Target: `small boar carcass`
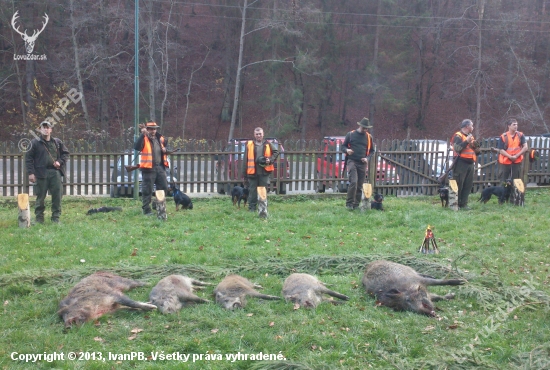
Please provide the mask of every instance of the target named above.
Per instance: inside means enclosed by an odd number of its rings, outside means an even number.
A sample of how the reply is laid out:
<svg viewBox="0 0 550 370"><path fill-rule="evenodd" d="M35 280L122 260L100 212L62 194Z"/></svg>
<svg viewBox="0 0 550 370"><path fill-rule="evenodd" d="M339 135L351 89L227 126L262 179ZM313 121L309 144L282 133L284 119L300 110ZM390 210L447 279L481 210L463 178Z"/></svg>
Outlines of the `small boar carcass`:
<svg viewBox="0 0 550 370"><path fill-rule="evenodd" d="M340 293L328 289L323 283L313 276L305 273L295 273L287 277L283 285L282 293L285 299L306 308L314 308L325 300L334 303L340 302L330 299L324 298L323 293L343 300L348 300L349 297Z"/></svg>
<svg viewBox="0 0 550 370"><path fill-rule="evenodd" d="M111 313L125 306L138 309L151 310L157 307L148 303L134 301L122 293L138 286L139 287L147 284L138 281L121 277L112 273L104 272L96 272L77 283L59 305L58 315L63 319L66 327L81 324L90 320L96 319L107 313Z"/></svg>
<svg viewBox="0 0 550 370"><path fill-rule="evenodd" d="M432 302L444 299L448 300L455 298L453 293L441 296L427 292L426 287L432 285L462 285L466 281L458 279L443 280L420 274L413 269L407 266L392 262L383 260L378 260L367 265L363 277L362 282L368 294L375 296L380 304L391 308L397 311L411 311L431 316L435 316L435 308Z"/></svg>
<svg viewBox="0 0 550 370"><path fill-rule="evenodd" d="M226 309L231 310L238 308L244 308L246 305L246 296L269 300L280 300L280 297L262 294L256 291L255 288L261 289L262 287L256 284L251 283L250 281L243 277L238 275L227 275L218 285L213 292L216 302Z"/></svg>
<svg viewBox="0 0 550 370"><path fill-rule="evenodd" d="M180 310L181 308L189 303L208 303L208 300L201 298L194 294L194 286L202 286L211 285L211 284L199 281L186 276L178 275L169 275L158 282L158 283L152 290L149 296L149 300L156 306L161 313L166 314L174 313Z"/></svg>

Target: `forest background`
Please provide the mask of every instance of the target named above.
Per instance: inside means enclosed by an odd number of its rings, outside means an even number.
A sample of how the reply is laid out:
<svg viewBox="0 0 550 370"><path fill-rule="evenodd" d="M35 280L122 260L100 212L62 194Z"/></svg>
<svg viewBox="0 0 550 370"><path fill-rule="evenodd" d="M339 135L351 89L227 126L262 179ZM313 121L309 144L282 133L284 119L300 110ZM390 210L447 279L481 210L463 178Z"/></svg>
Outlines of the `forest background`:
<svg viewBox="0 0 550 370"><path fill-rule="evenodd" d="M264 126L267 136L298 139L318 139L326 135L342 135L366 115L374 125L372 132L377 139L449 138L464 118L474 119L476 136L491 137L504 132L504 121L512 115L520 120L520 130L530 135L549 132L545 117L550 108L550 19L546 0L143 0L139 2L139 60L140 102L139 121L155 120L166 136L188 139L225 140L232 137L250 137L255 126ZM119 0L74 1L0 0L0 141L16 141L59 107L58 103L71 88L81 92L82 100L64 105L65 111L56 124L54 135L66 139L133 138L134 119L135 43L135 1ZM23 32L30 36L41 30L31 54L24 48ZM21 60L21 56L30 54L45 60Z"/></svg>

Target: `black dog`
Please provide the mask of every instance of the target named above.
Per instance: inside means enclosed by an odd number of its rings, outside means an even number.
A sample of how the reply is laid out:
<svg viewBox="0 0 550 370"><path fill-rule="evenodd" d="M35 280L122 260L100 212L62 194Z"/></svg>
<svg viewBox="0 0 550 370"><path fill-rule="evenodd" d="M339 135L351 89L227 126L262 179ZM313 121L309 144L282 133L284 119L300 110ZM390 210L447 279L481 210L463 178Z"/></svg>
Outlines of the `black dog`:
<svg viewBox="0 0 550 370"><path fill-rule="evenodd" d="M88 210L87 215L89 215L97 213L102 213L117 211L122 211L122 208L120 207L101 207L99 208L93 208Z"/></svg>
<svg viewBox="0 0 550 370"><path fill-rule="evenodd" d="M503 186L491 186L484 189L481 194L479 201L483 203L487 203L490 199L492 195L498 196L498 204L502 204L509 201L510 196L512 189L512 184L511 180L507 180Z"/></svg>
<svg viewBox="0 0 550 370"><path fill-rule="evenodd" d="M249 194L249 190L248 188L244 188L240 186L235 185L233 189L232 190L231 195L234 207L236 204L240 210L240 206L241 200L244 201L244 206L246 207L247 202Z"/></svg>
<svg viewBox="0 0 550 370"><path fill-rule="evenodd" d="M442 207L448 207L449 197L449 189L446 187L442 187L438 189L438 191L441 201Z"/></svg>
<svg viewBox="0 0 550 370"><path fill-rule="evenodd" d="M375 209L377 210L384 211L383 202L384 198L382 194L376 193L374 196L374 201L371 202L371 209Z"/></svg>
<svg viewBox="0 0 550 370"><path fill-rule="evenodd" d="M176 204L176 211L180 210L179 209L180 204L181 205L183 209L193 209L193 204L191 200L187 195L183 193L176 187L175 183L171 183L171 188L175 204Z"/></svg>

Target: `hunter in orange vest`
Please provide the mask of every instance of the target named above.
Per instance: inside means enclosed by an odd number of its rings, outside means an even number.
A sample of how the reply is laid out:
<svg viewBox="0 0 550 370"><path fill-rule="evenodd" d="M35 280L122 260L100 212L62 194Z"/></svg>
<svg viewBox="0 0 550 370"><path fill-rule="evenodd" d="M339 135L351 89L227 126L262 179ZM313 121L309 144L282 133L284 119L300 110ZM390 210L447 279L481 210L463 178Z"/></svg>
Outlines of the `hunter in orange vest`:
<svg viewBox="0 0 550 370"><path fill-rule="evenodd" d="M500 171L500 178L502 182L506 182L506 180L520 178L520 172L523 159L523 154L528 151L528 145L524 136L523 133L518 131L518 123L516 119L512 118L506 121L507 131L500 136L498 145L499 153L498 159Z"/></svg>
<svg viewBox="0 0 550 370"><path fill-rule="evenodd" d="M451 141L451 145L455 154L455 158L456 164L453 170L453 179L457 182L458 188L458 208L464 210L469 210L468 204L468 200L473 184L476 156L479 152L479 146L472 135L473 129L473 121L466 119L461 122L460 131L456 132Z"/></svg>
<svg viewBox="0 0 550 370"><path fill-rule="evenodd" d="M166 138L156 131L160 127L154 122L148 122L141 130L141 134L135 142L134 149L140 152L140 169L142 173L142 181L141 185L142 199L142 207L144 215L151 215L152 212L150 204L153 191L156 185L156 190L163 190L166 192L168 189L166 170L169 166L166 148L168 144Z"/></svg>
<svg viewBox="0 0 550 370"><path fill-rule="evenodd" d="M278 148L264 139L264 130L259 127L254 129L254 140L247 141L245 149L242 172L244 178L249 188L249 196L248 201L249 207L249 211L255 211L258 203L258 196L257 187L267 187L269 184L269 176L275 169L274 163L279 154Z"/></svg>

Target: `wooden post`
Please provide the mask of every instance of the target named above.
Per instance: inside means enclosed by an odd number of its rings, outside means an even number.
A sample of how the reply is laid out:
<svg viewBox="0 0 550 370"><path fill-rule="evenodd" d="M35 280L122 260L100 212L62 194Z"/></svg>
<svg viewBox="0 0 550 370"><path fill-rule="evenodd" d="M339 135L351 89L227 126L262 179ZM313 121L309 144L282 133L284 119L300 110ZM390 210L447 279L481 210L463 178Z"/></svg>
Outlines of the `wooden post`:
<svg viewBox="0 0 550 370"><path fill-rule="evenodd" d="M154 200L156 203L157 218L164 221L167 220L166 207L166 203L165 194L164 190L159 190L155 191L156 200Z"/></svg>
<svg viewBox="0 0 550 370"><path fill-rule="evenodd" d="M511 202L513 205L520 206L524 206L524 196L525 190L524 185L521 179L514 179L513 181L513 185L511 197Z"/></svg>
<svg viewBox="0 0 550 370"><path fill-rule="evenodd" d="M362 198L360 208L360 212L364 212L371 209L371 205L372 187L370 183L367 183L363 184Z"/></svg>
<svg viewBox="0 0 550 370"><path fill-rule="evenodd" d="M25 193L20 193L17 198L19 212L18 217L19 227L23 228L27 228L31 226L30 211L29 196Z"/></svg>
<svg viewBox="0 0 550 370"><path fill-rule="evenodd" d="M455 211L458 211L459 207L458 206L458 186L456 180L450 178L449 183L449 208Z"/></svg>
<svg viewBox="0 0 550 370"><path fill-rule="evenodd" d="M267 219L268 215L267 191L265 187L257 187L258 199L258 213L259 217L263 219Z"/></svg>

